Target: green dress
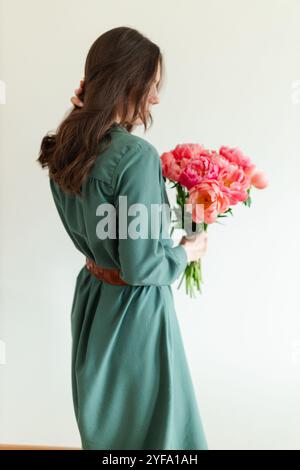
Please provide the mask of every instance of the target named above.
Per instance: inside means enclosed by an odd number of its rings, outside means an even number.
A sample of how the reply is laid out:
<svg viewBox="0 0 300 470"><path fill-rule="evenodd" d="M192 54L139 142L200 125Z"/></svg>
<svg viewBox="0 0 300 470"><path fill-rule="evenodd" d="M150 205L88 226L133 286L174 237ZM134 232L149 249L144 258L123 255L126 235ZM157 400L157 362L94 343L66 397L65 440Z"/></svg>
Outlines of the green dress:
<svg viewBox="0 0 300 470"><path fill-rule="evenodd" d="M50 186L56 207L64 227L78 250L101 266L119 269L122 279L129 285L112 285L96 278L84 265L77 276L71 312L72 352L72 388L74 408L83 449L136 450L140 449L173 450L207 450L207 444L175 309L171 285L183 272L188 261L184 248L180 245L174 247L172 238L163 236L144 238L124 238L116 237L99 238L101 221L108 215L99 212L99 204L107 203L117 209L121 196L127 196L127 207L140 202L150 209L151 204L169 204L159 156L155 147L143 138L133 135L116 122L109 131L112 140L108 149L100 152L88 177L82 185L82 197L68 195L50 178ZM128 214L128 224L137 217Z"/></svg>

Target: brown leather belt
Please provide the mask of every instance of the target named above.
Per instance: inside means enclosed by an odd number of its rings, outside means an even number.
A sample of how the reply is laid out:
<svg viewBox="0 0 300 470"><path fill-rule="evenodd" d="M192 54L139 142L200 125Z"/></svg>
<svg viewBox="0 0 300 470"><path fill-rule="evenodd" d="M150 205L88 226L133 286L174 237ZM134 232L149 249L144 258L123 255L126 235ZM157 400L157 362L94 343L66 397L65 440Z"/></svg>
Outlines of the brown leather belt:
<svg viewBox="0 0 300 470"><path fill-rule="evenodd" d="M98 265L92 260L90 258L86 258L86 266L89 271L98 279L113 285L128 285L125 281L121 279L119 270L117 269L104 268Z"/></svg>

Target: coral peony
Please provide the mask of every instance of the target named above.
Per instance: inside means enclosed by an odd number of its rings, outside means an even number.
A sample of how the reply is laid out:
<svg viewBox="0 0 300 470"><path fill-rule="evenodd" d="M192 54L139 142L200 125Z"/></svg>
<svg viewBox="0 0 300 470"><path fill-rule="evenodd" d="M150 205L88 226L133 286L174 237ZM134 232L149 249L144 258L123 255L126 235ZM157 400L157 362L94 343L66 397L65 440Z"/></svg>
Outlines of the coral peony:
<svg viewBox="0 0 300 470"><path fill-rule="evenodd" d="M228 198L230 202L230 205L234 205L240 202L246 201L248 197L248 193L247 190L251 187L250 177L245 174L243 170L235 165L229 164L227 166L222 168L220 171L218 179L223 192Z"/></svg>
<svg viewBox="0 0 300 470"><path fill-rule="evenodd" d="M222 191L218 181L217 180L209 180L204 180L199 184L193 187L190 192L186 204L192 204L192 218L194 222L199 223L203 222L209 224L215 222L218 215L224 212L229 208L230 202L227 196ZM198 208L197 205L201 205Z"/></svg>
<svg viewBox="0 0 300 470"><path fill-rule="evenodd" d="M251 177L251 185L255 186L258 189L263 189L267 187L268 185L268 179L265 173L256 171Z"/></svg>

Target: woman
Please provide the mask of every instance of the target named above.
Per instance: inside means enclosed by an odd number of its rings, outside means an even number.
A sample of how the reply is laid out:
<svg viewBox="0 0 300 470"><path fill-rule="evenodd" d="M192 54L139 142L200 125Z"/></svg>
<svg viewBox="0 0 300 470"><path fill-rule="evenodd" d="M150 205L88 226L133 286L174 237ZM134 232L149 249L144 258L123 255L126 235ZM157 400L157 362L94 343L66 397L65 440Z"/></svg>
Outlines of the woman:
<svg viewBox="0 0 300 470"><path fill-rule="evenodd" d="M158 237L151 238L147 223L145 237L120 236L122 222L124 226L124 211L118 211L125 197L129 208L125 226L131 228L135 221L131 211L134 203L146 206L146 223L149 218L151 204L169 204L157 150L149 142L130 133L136 126L152 122L151 105L159 103L158 91L161 81L163 59L160 50L156 45L136 30L126 27L119 27L106 32L98 38L90 48L85 65L85 78L72 101L76 105L54 133L43 138L38 162L48 168L51 191L61 220L74 244L87 259L77 277L71 313L72 343L72 387L74 407L83 449L208 449L199 413L174 306L171 284L184 270L188 261L199 259L206 250L206 234L198 235L194 241L183 238L178 246L173 247L172 238L162 238L162 227L166 217L161 217ZM111 208L115 209L115 219L110 217L109 237L103 237L107 213L112 214Z"/></svg>

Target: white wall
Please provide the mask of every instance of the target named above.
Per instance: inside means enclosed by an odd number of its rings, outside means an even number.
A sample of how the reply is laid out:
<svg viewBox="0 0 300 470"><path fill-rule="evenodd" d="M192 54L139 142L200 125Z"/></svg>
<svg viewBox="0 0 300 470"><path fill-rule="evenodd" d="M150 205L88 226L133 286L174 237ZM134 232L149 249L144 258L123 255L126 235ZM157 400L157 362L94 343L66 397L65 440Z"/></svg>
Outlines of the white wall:
<svg viewBox="0 0 300 470"><path fill-rule="evenodd" d="M165 56L167 74L160 105L153 112L154 126L145 137L161 152L183 142L198 142L213 148L223 145L240 146L270 177L270 187L264 191L253 191L253 208L235 208L234 217L209 229L209 246L203 265L205 279L204 292L197 300L190 299L173 285L178 315L210 449L300 449L300 380L299 219L299 165L300 71L300 2L296 0L249 0L122 1L76 0L28 1L1 0L0 80L6 83L6 104L1 105L1 187L1 339L5 343L6 361L2 356L0 409L1 415L0 442L77 446L80 442L73 412L70 376L70 357L71 339L69 314L76 277L85 260L73 247L59 221L48 187L47 176L35 162L41 140L47 131L56 127L69 107L69 100L83 73L85 58L91 43L103 32L113 27L124 25L137 28L159 44Z"/></svg>

